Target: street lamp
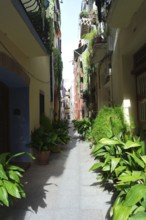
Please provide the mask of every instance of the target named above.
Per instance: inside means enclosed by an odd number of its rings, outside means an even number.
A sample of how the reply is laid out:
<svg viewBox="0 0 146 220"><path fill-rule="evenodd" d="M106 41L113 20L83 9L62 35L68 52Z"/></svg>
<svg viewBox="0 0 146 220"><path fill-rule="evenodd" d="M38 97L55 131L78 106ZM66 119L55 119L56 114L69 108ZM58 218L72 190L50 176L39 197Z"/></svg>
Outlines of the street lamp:
<svg viewBox="0 0 146 220"><path fill-rule="evenodd" d="M61 0L60 3L63 3L63 1Z"/></svg>

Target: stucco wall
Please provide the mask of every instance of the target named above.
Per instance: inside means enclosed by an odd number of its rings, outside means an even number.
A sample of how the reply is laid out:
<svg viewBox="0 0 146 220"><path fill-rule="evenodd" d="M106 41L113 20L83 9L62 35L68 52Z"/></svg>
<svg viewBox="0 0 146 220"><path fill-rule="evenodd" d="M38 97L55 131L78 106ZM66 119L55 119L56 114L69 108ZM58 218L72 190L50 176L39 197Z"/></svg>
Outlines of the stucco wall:
<svg viewBox="0 0 146 220"><path fill-rule="evenodd" d="M123 100L130 100L131 107L129 107L129 112L132 118L135 119L135 123L137 123L136 118L137 120L137 106L136 89L136 79L135 75L132 74L133 64L133 58L134 57L126 55L128 56L123 56Z"/></svg>
<svg viewBox="0 0 146 220"><path fill-rule="evenodd" d="M30 71L34 73L33 76L29 77L31 78L30 83L30 125L31 129L32 129L39 126L39 95L41 91L44 95L45 99L45 112L46 116L50 117L50 107L51 109L50 102L50 61L49 57L44 57L46 56L42 57L38 57L32 58L30 60Z"/></svg>
<svg viewBox="0 0 146 220"><path fill-rule="evenodd" d="M126 99L130 100L131 107L129 108L130 114L135 120L135 123L137 123L137 110L136 89L136 76L132 74L133 66L133 57L136 52L145 44L146 40L146 26L145 21L146 7L146 3L145 0L137 12L133 16L131 22L127 28L122 28L119 30L117 30L117 37L115 41L115 45L113 53L112 62L112 76L113 94L113 98L114 104L122 105L123 101Z"/></svg>
<svg viewBox="0 0 146 220"><path fill-rule="evenodd" d="M112 60L112 78L111 76L112 84L112 101L114 105L121 105L123 100L123 70L122 59L119 43L118 38L117 40L117 44L115 46L113 55Z"/></svg>
<svg viewBox="0 0 146 220"><path fill-rule="evenodd" d="M15 61L19 63L22 67L24 71L30 78L29 91L30 91L29 96L29 106L30 126L30 131L35 127L39 127L39 94L41 90L44 93L45 97L45 114L50 117L50 107L51 109L50 102L50 60L49 56L32 57L26 57L23 52L19 50L17 46L12 43L7 36L5 36L1 31L0 33L0 52L4 52L5 53L9 56ZM53 102L52 105L53 107Z"/></svg>

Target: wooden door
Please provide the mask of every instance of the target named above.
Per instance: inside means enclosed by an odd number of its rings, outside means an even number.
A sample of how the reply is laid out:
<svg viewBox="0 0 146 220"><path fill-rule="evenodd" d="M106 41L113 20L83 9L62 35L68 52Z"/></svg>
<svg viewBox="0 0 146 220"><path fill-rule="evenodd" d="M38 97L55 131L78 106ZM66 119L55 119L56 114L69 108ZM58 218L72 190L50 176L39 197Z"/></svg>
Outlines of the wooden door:
<svg viewBox="0 0 146 220"><path fill-rule="evenodd" d="M8 89L5 85L0 82L0 153L5 152L6 152L9 150L8 143L9 143L8 136L9 138L8 131Z"/></svg>

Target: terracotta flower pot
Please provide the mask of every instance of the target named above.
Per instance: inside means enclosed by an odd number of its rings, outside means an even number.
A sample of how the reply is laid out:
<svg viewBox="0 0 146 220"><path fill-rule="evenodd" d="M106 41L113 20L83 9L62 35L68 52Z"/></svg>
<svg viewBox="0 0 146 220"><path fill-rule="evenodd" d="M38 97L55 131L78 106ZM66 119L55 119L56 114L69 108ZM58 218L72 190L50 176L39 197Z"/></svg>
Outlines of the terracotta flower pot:
<svg viewBox="0 0 146 220"><path fill-rule="evenodd" d="M47 165L49 161L50 153L50 151L43 151L39 152L40 151L36 152L36 157L38 164L43 165Z"/></svg>

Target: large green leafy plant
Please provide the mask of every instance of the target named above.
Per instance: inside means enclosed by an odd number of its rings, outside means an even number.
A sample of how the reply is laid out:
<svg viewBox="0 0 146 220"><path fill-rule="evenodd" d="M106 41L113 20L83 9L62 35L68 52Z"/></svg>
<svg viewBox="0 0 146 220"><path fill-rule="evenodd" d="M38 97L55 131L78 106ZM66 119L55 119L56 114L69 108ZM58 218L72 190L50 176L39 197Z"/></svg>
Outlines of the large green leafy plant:
<svg viewBox="0 0 146 220"><path fill-rule="evenodd" d="M69 130L69 125L67 121L65 120L58 120L50 121L50 119L44 115L41 116L41 120L40 122L41 126L49 136L54 136L55 134L56 138L56 141L55 139L56 144L65 144L69 142L70 140L69 132L68 128Z"/></svg>
<svg viewBox="0 0 146 220"><path fill-rule="evenodd" d="M35 129L31 132L31 144L32 148L36 150L41 152L45 151L49 151L53 150L53 149L57 144L57 139L58 137L56 133L54 133L56 132L52 130L48 132L47 131L44 127L40 127Z"/></svg>
<svg viewBox="0 0 146 220"><path fill-rule="evenodd" d="M114 134L115 136L118 135L121 131L125 132L128 127L127 123L125 122L124 117L123 111L121 107L109 107L105 106L98 112L97 116L93 125L92 131L92 135L95 142L96 143L98 143L99 140L104 137L105 139L105 137L109 138L113 136Z"/></svg>
<svg viewBox="0 0 146 220"><path fill-rule="evenodd" d="M40 127L33 130L31 134L31 146L38 151L49 151L54 152L58 151L58 149L57 145L61 144L65 144L69 142L70 141L70 137L68 133L68 125L66 122L66 121L59 120L55 121L52 122L48 117L43 114L42 116L41 114L40 125L41 125Z"/></svg>
<svg viewBox="0 0 146 220"><path fill-rule="evenodd" d="M75 130L77 130L79 134L80 134L83 139L85 139L90 140L91 138L91 133L92 127L94 120L90 118L84 118L86 119L74 120L73 121L73 122Z"/></svg>
<svg viewBox="0 0 146 220"><path fill-rule="evenodd" d="M125 138L123 134L120 134L119 137L106 138L102 138L97 145L93 148L92 153L94 157L99 159L101 161L96 163L92 166L90 170L95 170L99 168L100 166L102 173L106 173L103 176L104 182L112 180L112 182L118 184L116 183L120 180L119 177L124 174L124 178L125 177L125 173L127 170L131 172L133 171L133 169L138 171L142 168L144 168L144 163L143 165L142 159L138 159L143 155L144 155L144 144L139 138L135 137L133 137Z"/></svg>
<svg viewBox="0 0 146 220"><path fill-rule="evenodd" d="M11 203L12 205L13 198L21 199L26 197L26 195L23 188L23 184L21 183L20 178L23 176L24 170L18 166L12 165L11 162L14 158L26 154L32 158L34 159L30 154L23 152L21 153L20 153L12 155L9 153L4 153L0 154L0 205L9 206Z"/></svg>
<svg viewBox="0 0 146 220"><path fill-rule="evenodd" d="M119 118L109 117L108 124L102 124L109 127L103 130L105 132L101 132L102 137L99 141L97 138L97 143L92 151L93 156L98 160L89 170L96 171L99 167L101 173L100 177L103 185L103 182L105 187L108 182L112 183L113 187L116 197L116 199L111 209L110 213L114 220L135 220L146 219L146 182L146 166L145 143L140 138L134 135L129 125L119 123ZM120 131L119 134L116 132Z"/></svg>
<svg viewBox="0 0 146 220"><path fill-rule="evenodd" d="M56 134L57 132L58 140L58 144L66 144L70 141L69 130L68 131L69 127L68 122L65 120L55 120L53 123L53 128L55 131Z"/></svg>
<svg viewBox="0 0 146 220"><path fill-rule="evenodd" d="M133 136L129 136L119 135L119 137L102 138L92 151L92 153L95 157L95 158L101 160L95 164L89 169L94 171L100 168L101 172L102 183L104 183L104 187L109 182L113 184L113 188L116 190L117 198L111 210L111 215L113 215L113 220L132 219L141 219L140 216L145 216L146 207L145 202L146 196L145 198L146 184L146 165L145 146L144 142L138 138Z"/></svg>

